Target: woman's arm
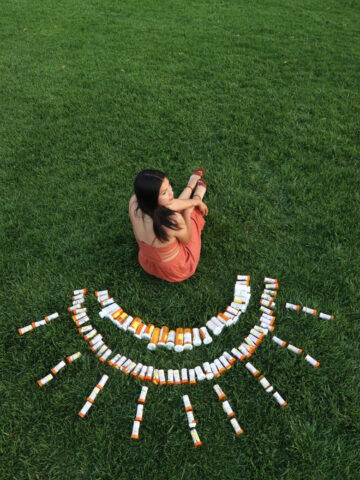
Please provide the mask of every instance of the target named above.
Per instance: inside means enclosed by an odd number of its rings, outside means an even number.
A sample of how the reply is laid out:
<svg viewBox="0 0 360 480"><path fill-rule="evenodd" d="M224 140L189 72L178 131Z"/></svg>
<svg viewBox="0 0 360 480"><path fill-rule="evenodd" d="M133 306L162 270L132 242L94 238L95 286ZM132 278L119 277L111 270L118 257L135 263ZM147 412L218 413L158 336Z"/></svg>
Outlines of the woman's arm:
<svg viewBox="0 0 360 480"><path fill-rule="evenodd" d="M133 208L137 203L136 195L135 194L130 198L129 205L129 215L131 219L132 214L132 210Z"/></svg>
<svg viewBox="0 0 360 480"><path fill-rule="evenodd" d="M207 215L208 211L207 207L203 201L199 198L195 199L191 199L173 199L166 207L176 212L184 212L189 209L195 207L199 207L200 210L203 215Z"/></svg>
<svg viewBox="0 0 360 480"><path fill-rule="evenodd" d="M196 207L200 205L201 201L200 199L173 199L166 207L172 210L177 212L185 210L194 207Z"/></svg>

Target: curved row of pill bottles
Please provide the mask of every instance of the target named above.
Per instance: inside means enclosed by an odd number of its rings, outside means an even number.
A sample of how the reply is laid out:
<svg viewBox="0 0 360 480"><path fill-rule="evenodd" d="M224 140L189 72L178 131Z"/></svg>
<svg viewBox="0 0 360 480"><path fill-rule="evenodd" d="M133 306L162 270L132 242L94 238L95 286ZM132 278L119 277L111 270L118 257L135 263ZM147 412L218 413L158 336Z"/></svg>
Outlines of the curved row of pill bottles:
<svg viewBox="0 0 360 480"><path fill-rule="evenodd" d="M157 385L180 385L184 383L189 383L193 385L202 380L216 378L226 371L237 359L240 361L251 356L254 352L258 342L267 332L272 327L267 323L262 326L255 325L250 335L244 340L248 343L241 343L238 347L232 349L233 356L225 351L219 358L215 359L213 363L204 362L202 367L197 365L194 369L182 369L181 373L177 370L168 369L166 381L165 371L156 369L152 366L144 366L140 363L136 363L131 360L124 357L119 358L120 354L115 355L113 359L109 360L109 364L122 371L127 374L131 373L132 376L136 376L141 380L150 381ZM92 344L92 350L105 361L111 353L111 350L103 343L101 334L97 334L89 343ZM275 317L264 314L266 316L263 321L273 323Z"/></svg>
<svg viewBox="0 0 360 480"><path fill-rule="evenodd" d="M90 325L80 326L90 320L86 313L86 308L85 312L83 312L73 315L74 322L80 327L78 329L79 333L83 335L84 339L87 340L91 347L91 349L97 356L102 363L105 363L109 357L112 353L112 350L102 341L103 337L102 334L98 333L97 330ZM104 298L105 293L99 292L98 298ZM129 372L127 369L123 371L128 374ZM127 367L131 367L128 364ZM119 308L116 310L119 311Z"/></svg>
<svg viewBox="0 0 360 480"><path fill-rule="evenodd" d="M199 381L203 381L204 379L211 380L218 377L233 365L237 359L241 361L246 358L249 358L255 350L256 346L251 346L242 342L238 348L232 348L232 356L226 351L218 358L211 363L205 361L202 366L198 365L192 369L182 368L181 372L178 370L168 369L166 375L164 370L144 365L141 363L136 363L124 356L120 357L120 354L116 354L111 360L108 360L109 365L121 370L128 375L130 372L133 377L137 377L141 380L152 382L157 385L179 385L187 383L194 385ZM103 343L101 333L99 339L92 348L99 357L101 354L105 361L112 351ZM266 328L256 327L261 329L266 332Z"/></svg>
<svg viewBox="0 0 360 480"><path fill-rule="evenodd" d="M202 328L179 328L175 330L170 330L165 326L160 328L156 327L152 324L144 324L138 316L134 319L121 309L122 308L114 302L110 304L110 295L107 290L94 292L98 299L106 298L102 304L107 304L99 314L103 319L106 315L120 328L131 332L138 338L143 338L149 340L148 349L152 351L156 350L157 346L162 346L180 353L186 350L190 350L195 346L199 346L203 343L206 345L212 343L212 338L207 329L207 327L216 335L220 334L224 326L229 326L237 322L241 313L245 311L250 297L250 288L248 284L250 276L238 276L238 278L247 278L247 280L237 280L236 285L233 306L227 306L225 313L219 313L217 317L213 317Z"/></svg>
<svg viewBox="0 0 360 480"><path fill-rule="evenodd" d="M97 356L101 362L105 363L109 356L111 355L112 351L102 340L103 336L94 328L90 325L81 326L90 320L86 313L86 308L76 309L69 307L68 309L73 315L73 319L76 324L79 328L78 329L79 333L87 340L91 347L91 349ZM67 357L68 364L81 356L80 352L79 352L73 356ZM105 297L105 293L99 292L98 300ZM79 291L74 291L74 296L79 297L81 293L76 293ZM82 289L82 292L85 296L86 292L86 289ZM79 298L75 298L74 302L79 301Z"/></svg>

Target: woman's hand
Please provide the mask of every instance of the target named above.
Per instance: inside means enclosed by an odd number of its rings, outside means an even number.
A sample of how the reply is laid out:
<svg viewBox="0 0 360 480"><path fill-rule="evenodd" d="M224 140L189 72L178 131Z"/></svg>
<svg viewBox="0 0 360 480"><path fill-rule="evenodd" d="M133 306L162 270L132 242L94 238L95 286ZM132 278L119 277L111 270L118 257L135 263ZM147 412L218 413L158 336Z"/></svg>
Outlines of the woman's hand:
<svg viewBox="0 0 360 480"><path fill-rule="evenodd" d="M203 216L205 215L206 217L208 214L208 208L206 204L202 201L200 201L199 205L196 207L198 207L200 211Z"/></svg>

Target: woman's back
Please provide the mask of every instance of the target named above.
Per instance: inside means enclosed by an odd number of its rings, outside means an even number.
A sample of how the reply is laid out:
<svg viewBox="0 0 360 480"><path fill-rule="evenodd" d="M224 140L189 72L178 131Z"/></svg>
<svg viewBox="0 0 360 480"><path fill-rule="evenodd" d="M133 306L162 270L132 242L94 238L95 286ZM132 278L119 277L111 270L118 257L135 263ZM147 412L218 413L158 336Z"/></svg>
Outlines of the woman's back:
<svg viewBox="0 0 360 480"><path fill-rule="evenodd" d="M162 247L167 245L173 243L175 237L173 231L166 229L169 236L169 240L165 242L162 242L156 238L153 227L153 222L152 218L148 215L143 213L138 207L138 203L136 199L136 195L133 195L130 200L129 205L129 213L135 236L138 239L144 243L151 245L155 247Z"/></svg>
<svg viewBox="0 0 360 480"><path fill-rule="evenodd" d="M137 210L138 204L135 195L131 197L129 204L129 213L134 232L136 239L139 243L140 249L143 244L152 247L156 249L155 256L157 253L163 262L167 262L176 257L180 250L180 245L175 236L173 231L169 229L166 229L168 234L169 239L165 242L161 242L155 235L153 227L153 221L150 216L144 214L139 210ZM173 248L166 248L170 246Z"/></svg>

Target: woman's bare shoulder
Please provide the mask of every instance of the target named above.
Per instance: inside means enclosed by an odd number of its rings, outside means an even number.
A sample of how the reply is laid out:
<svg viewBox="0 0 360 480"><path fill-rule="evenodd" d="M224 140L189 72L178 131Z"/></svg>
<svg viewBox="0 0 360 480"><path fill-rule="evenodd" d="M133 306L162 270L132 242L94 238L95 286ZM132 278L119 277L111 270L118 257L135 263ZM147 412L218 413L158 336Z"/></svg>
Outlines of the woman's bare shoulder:
<svg viewBox="0 0 360 480"><path fill-rule="evenodd" d="M147 223L145 224L152 222L152 219L147 215L143 213L141 209L138 209L138 204L137 200L136 195L133 195L130 200L129 203L129 213L130 219L133 223L142 220L142 223Z"/></svg>

